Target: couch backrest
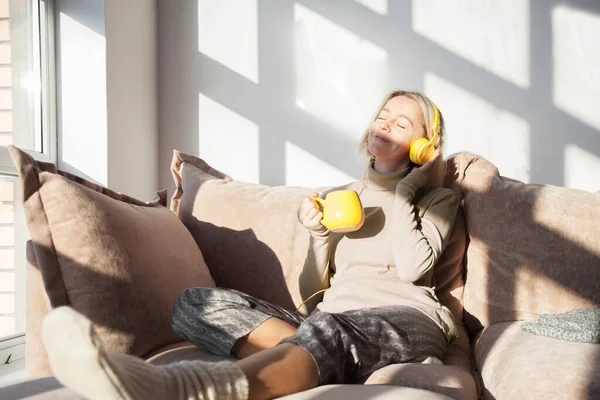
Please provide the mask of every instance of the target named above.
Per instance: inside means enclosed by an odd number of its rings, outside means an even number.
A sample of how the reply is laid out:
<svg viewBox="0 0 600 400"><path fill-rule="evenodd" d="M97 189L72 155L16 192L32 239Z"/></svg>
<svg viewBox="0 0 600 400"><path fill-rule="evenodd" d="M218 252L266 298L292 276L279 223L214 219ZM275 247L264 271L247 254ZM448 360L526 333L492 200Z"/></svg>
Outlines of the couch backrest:
<svg viewBox="0 0 600 400"><path fill-rule="evenodd" d="M179 216L190 231L201 249L217 285L236 289L293 310L302 302L298 281L308 250L308 233L298 221L297 212L300 202L314 191L310 188L292 187L273 187L237 181L225 174L216 170L199 158L176 151L171 165L177 187L172 203L172 208ZM453 311L458 320L462 320L463 259L466 239L462 214L458 215L451 238L435 269L436 280L438 284L438 298ZM301 309L304 313L310 310Z"/></svg>
<svg viewBox="0 0 600 400"><path fill-rule="evenodd" d="M536 319L542 313L561 313L574 308L600 307L600 192L593 193L556 186L528 184L502 177L497 168L482 157L469 153L463 153L450 160L449 167L455 189L462 192L464 200L463 205L469 242L466 255L466 280L464 296L465 320L472 333L495 322Z"/></svg>

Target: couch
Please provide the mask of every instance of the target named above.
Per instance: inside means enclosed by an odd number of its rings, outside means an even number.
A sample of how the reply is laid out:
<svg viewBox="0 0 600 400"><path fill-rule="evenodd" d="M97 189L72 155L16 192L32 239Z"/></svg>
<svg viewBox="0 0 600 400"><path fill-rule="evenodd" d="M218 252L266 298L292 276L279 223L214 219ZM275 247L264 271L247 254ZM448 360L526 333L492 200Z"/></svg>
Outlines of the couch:
<svg viewBox="0 0 600 400"><path fill-rule="evenodd" d="M20 174L24 209L32 239L27 246L27 330L26 349L27 379L0 387L0 399L80 399L52 377L40 336L42 319L52 308L68 304L91 318L108 351L134 354L158 365L189 358L215 361L221 359L181 340L169 327L170 309L176 295L188 286L220 286L238 289L293 310L302 302L297 280L307 253L308 235L296 218L298 203L315 188L267 186L237 181L196 157L175 151L171 169L177 188L167 209L166 192L159 192L153 201L145 202L112 191L37 161L15 147L9 148ZM352 384L326 386L289 396L285 399L446 399L516 399L585 399L600 398L600 346L534 335L521 329L522 321L534 321L541 315L600 306L600 194L547 185L526 184L501 176L496 167L481 156L465 152L448 158L446 184L462 201L450 239L435 269L436 295L453 313L459 325L460 336L449 347L442 364L414 364L390 365ZM309 303L298 311L306 315L314 304Z"/></svg>

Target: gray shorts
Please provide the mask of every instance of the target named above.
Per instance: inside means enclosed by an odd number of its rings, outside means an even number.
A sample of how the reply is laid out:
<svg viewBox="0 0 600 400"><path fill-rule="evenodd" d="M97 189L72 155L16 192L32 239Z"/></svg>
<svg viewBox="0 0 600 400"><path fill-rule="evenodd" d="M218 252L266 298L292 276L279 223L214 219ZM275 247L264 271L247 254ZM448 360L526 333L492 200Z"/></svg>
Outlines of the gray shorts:
<svg viewBox="0 0 600 400"><path fill-rule="evenodd" d="M360 309L338 313L319 312L308 317L304 317L283 308L231 289L217 288L190 288L181 293L177 298L173 308L171 324L174 331L186 340L217 355L231 356L231 351L237 340L245 336L269 318L274 317L282 320L297 328L294 335L281 341L281 343L293 343L306 349L313 357L317 366L321 384L348 383L369 375L373 372L389 364L421 362L430 356L442 359L446 351L447 341L442 331L432 320L419 310L406 306L396 306Z"/></svg>

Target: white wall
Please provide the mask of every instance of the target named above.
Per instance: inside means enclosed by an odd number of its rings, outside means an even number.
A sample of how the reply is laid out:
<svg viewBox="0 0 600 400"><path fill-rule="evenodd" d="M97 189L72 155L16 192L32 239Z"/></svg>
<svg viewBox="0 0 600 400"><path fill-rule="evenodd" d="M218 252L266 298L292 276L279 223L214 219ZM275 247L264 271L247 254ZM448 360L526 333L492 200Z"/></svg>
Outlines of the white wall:
<svg viewBox="0 0 600 400"><path fill-rule="evenodd" d="M114 190L143 199L152 198L157 189L158 123L157 118L156 1L143 0L56 0L55 5L56 15L58 122L59 150L58 167L105 185Z"/></svg>
<svg viewBox="0 0 600 400"><path fill-rule="evenodd" d="M156 19L157 3L153 0L106 0L106 29L107 115L109 168L108 169L108 183L111 188L145 199L152 197L158 188L158 139L157 86L157 23Z"/></svg>
<svg viewBox="0 0 600 400"><path fill-rule="evenodd" d="M217 2L209 0L158 0L159 58L159 183L173 189L169 168L172 148L202 156L215 167L237 178L269 184L313 185L341 183L360 176L364 167L355 156L355 144L384 91L393 87L423 90L437 102L446 119L448 128L447 154L467 150L481 154L497 165L504 175L530 182L562 185L600 191L600 121L595 108L600 102L600 3L593 0L560 1L424 0L414 1L358 0L353 1L231 0Z"/></svg>
<svg viewBox="0 0 600 400"><path fill-rule="evenodd" d="M108 170L106 104L106 41L105 37L104 0L57 0L55 4L57 104L58 152L58 167L107 186Z"/></svg>

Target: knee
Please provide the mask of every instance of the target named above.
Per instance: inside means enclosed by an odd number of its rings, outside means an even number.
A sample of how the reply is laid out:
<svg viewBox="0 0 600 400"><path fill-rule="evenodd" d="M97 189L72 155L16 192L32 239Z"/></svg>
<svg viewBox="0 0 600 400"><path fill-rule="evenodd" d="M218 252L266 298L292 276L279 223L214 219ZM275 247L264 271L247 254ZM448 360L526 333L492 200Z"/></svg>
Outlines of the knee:
<svg viewBox="0 0 600 400"><path fill-rule="evenodd" d="M304 348L312 357L316 363L319 374L320 384L341 383L346 382L345 376L355 369L356 359L351 342L341 314L334 314L326 312L321 312L307 318L292 337L283 340L282 344L288 342Z"/></svg>
<svg viewBox="0 0 600 400"><path fill-rule="evenodd" d="M304 321L310 324L319 327L330 326L335 324L331 324L336 321L338 314L333 314L329 312L322 311L322 312L317 313L310 316Z"/></svg>
<svg viewBox="0 0 600 400"><path fill-rule="evenodd" d="M301 324L296 333L298 336L319 337L331 342L340 338L340 327L339 314L334 314L327 312L320 312L309 317Z"/></svg>
<svg viewBox="0 0 600 400"><path fill-rule="evenodd" d="M196 308L198 303L199 303L198 299L197 290L203 288L187 288L180 293L176 298L171 312L171 327L177 331L177 327L181 325L187 317L186 316L190 307L194 306Z"/></svg>
<svg viewBox="0 0 600 400"><path fill-rule="evenodd" d="M188 288L184 290L179 294L177 296L174 303L173 310L181 309L187 305L191 304L192 302L192 295L195 288Z"/></svg>

